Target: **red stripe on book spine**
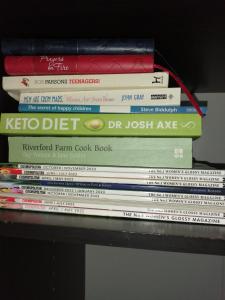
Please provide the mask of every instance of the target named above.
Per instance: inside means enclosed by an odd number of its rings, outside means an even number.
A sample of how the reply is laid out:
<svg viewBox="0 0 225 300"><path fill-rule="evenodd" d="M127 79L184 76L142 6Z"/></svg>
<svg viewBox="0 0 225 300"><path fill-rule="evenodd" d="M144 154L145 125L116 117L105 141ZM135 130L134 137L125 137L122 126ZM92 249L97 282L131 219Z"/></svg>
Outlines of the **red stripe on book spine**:
<svg viewBox="0 0 225 300"><path fill-rule="evenodd" d="M197 102L194 98L193 96L188 89L184 84L179 77L178 77L172 72L168 69L160 65L154 64L154 68L161 70L168 73L177 83L181 88L184 93L186 94L189 100L195 108L198 113L202 118L203 116L203 114Z"/></svg>

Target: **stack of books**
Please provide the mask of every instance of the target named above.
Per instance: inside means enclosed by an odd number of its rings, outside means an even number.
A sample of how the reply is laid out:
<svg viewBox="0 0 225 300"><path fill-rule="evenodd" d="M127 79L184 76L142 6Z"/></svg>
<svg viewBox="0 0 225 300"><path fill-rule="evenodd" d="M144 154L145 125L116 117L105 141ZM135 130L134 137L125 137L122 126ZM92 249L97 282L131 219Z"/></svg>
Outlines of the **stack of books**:
<svg viewBox="0 0 225 300"><path fill-rule="evenodd" d="M37 163L103 165L149 167L165 167L192 168L192 139L201 136L201 118L196 112L195 108L190 105L181 105L181 89L168 87L169 75L165 72L154 72L154 41L150 39L118 39L101 40L97 39L51 40L17 40L7 39L2 41L2 51L5 56L4 62L5 70L10 76L3 76L3 89L19 101L19 113L1 115L1 133L11 136L16 134L23 137L9 137L9 162Z"/></svg>
<svg viewBox="0 0 225 300"><path fill-rule="evenodd" d="M201 193L199 189L204 187L216 190L209 202L214 203L214 196L221 191L221 174L215 179L202 171L194 177L192 166L192 139L201 136L202 118L191 105L181 105L181 89L168 87L168 72L154 72L154 44L152 39L100 40L75 39L71 40L8 40L2 41L2 51L5 56L4 63L8 76L3 76L3 89L19 102L19 113L1 114L0 132L9 136L9 166L1 166L1 204L2 208L22 209L84 214L204 223L221 223L216 209L199 204L206 192ZM196 206L188 206L196 196ZM200 107L204 114L207 107Z"/></svg>
<svg viewBox="0 0 225 300"><path fill-rule="evenodd" d="M88 215L130 218L165 221L208 224L225 225L225 195L224 188L225 170L203 169L140 168L122 167L104 167L65 165L14 164L0 167L0 207L6 209L11 209Z"/></svg>

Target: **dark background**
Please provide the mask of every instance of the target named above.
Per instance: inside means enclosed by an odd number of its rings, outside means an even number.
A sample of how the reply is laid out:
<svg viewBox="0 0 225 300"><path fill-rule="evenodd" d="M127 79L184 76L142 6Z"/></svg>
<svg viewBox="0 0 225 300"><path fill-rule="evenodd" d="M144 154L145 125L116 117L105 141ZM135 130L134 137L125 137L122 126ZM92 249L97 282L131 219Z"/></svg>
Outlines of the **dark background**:
<svg viewBox="0 0 225 300"><path fill-rule="evenodd" d="M154 0L100 0L56 1L26 1L1 1L0 8L0 38L6 37L37 38L83 37L98 38L104 37L113 38L133 37L146 38L154 38L157 51L163 55L164 59L157 52L155 56L155 62L170 68L172 67L185 83L192 93L214 93L225 92L225 1L221 0L208 1L192 0ZM17 112L18 103L0 89L0 112ZM0 137L0 157L2 161L6 161L7 146L6 139ZM0 74L5 75L3 68L3 57L0 55ZM175 82L171 80L169 85L173 86Z"/></svg>
<svg viewBox="0 0 225 300"><path fill-rule="evenodd" d="M99 0L59 1L39 1L5 1L1 3L0 18L0 37L44 37L48 38L55 37L90 37L94 38L107 37L151 37L155 39L156 48L166 59L181 77L192 92L225 92L225 77L224 73L225 65L225 1L221 0L210 1L188 0L154 0ZM156 62L166 65L156 54Z"/></svg>
<svg viewBox="0 0 225 300"><path fill-rule="evenodd" d="M206 1L198 0L114 0L44 1L10 1L5 0L0 2L0 37L52 38L57 37L88 37L92 38L109 37L145 37L155 38L156 48L166 59L193 93L214 93L225 92L225 0ZM218 226L176 224L114 219L69 216L49 214L0 211L0 253L3 258L0 271L1 293L4 299L56 299L84 299L84 243L120 246L121 239L121 246L143 248L142 242L146 245L146 249L181 251L224 255L224 227ZM153 295L153 289L159 285L159 292L170 291L166 298L175 299L174 295L178 295L177 290L186 287L184 296L188 298L191 291L199 299L206 298L201 296L205 293L211 299L224 299L224 258L215 256L215 261L206 256L185 259L177 255L175 259L167 256L169 283L174 282L174 289L169 285L167 279L163 282L157 280L152 268L155 263L159 273L167 270L160 255L151 257L152 253L137 257L138 253L124 252L119 248L99 251L89 246L87 250L86 278L87 288L87 299L100 299L99 294L103 289L108 298L124 290L130 292L129 299L136 296L135 292L139 292L139 298L143 300L144 286L148 298ZM205 149L212 148L215 157L224 144L223 131L219 126L224 122L224 99L220 100L221 106L215 106L212 98L207 121L212 132L208 131L198 153L203 154ZM17 112L17 102L0 89L0 112ZM7 139L0 136L0 161L7 161ZM190 271L189 279L196 279L195 284L203 288L195 291L195 285L190 284L191 280L183 281L186 268ZM156 62L167 66L165 62L156 54ZM0 73L5 76L0 57ZM139 274L137 266L142 267ZM174 269L179 280L173 274ZM113 275L116 279L114 287ZM114 294L110 294L112 286ZM150 274L155 281L151 281ZM219 128L214 130L213 125ZM74 242L82 245L73 245ZM142 280L144 273L146 277Z"/></svg>

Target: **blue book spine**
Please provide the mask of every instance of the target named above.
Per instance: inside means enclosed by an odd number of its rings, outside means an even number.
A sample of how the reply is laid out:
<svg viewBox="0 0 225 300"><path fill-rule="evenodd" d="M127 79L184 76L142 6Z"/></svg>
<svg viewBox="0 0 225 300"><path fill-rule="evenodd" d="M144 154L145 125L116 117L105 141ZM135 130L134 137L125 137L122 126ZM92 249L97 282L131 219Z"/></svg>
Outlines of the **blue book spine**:
<svg viewBox="0 0 225 300"><path fill-rule="evenodd" d="M69 187L92 188L100 189L123 190L129 190L142 191L157 192L180 193L194 194L213 195L225 195L225 188L212 188L190 187L179 187L167 186L145 185L132 184L110 183L87 182L84 182L54 181L45 180L35 181L30 180L28 181L23 181L23 184L34 184L48 186L58 186Z"/></svg>
<svg viewBox="0 0 225 300"><path fill-rule="evenodd" d="M154 40L150 38L148 39L143 38L131 39L133 38L115 39L111 38L111 39L104 38L100 39L76 39L78 38L70 39L72 38L64 39L44 39L6 38L2 39L1 46L1 50L3 55L50 55L48 54L56 55L61 54L65 55L74 54L87 54L91 55L102 54L148 54L154 52Z"/></svg>
<svg viewBox="0 0 225 300"><path fill-rule="evenodd" d="M25 104L21 103L18 108L19 112L33 112L60 113L64 113L68 112L73 113L108 113L106 112L114 113L112 112L121 113L138 113L155 114L159 113L160 114L179 114L183 113L185 114L189 114L197 113L194 107L190 106L125 106L127 107L121 106L111 106L111 107L95 105L61 105L55 104L57 105L51 104ZM204 115L207 113L207 106L201 106L200 108Z"/></svg>
<svg viewBox="0 0 225 300"><path fill-rule="evenodd" d="M57 105L52 104L48 105L40 104L25 104L21 103L20 105L19 103L18 111L21 112L37 112L56 113L100 113L100 106L96 105L61 105L55 104Z"/></svg>
<svg viewBox="0 0 225 300"><path fill-rule="evenodd" d="M197 113L196 109L192 106L131 106L131 113L142 113L165 114L174 114L191 113L189 114ZM206 114L207 112L207 107L205 106L200 106L200 108L203 114Z"/></svg>

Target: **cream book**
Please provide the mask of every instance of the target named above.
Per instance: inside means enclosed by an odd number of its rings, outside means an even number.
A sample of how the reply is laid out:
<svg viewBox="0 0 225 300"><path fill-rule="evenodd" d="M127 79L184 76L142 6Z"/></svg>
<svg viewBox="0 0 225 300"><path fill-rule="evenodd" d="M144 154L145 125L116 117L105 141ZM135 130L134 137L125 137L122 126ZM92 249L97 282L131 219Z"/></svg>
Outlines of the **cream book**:
<svg viewBox="0 0 225 300"><path fill-rule="evenodd" d="M19 100L20 93L33 92L49 92L54 91L58 92L69 91L90 90L101 89L140 88L161 88L168 87L169 79L168 73L164 72L153 72L155 73L121 74L104 74L84 75L60 75L38 76L7 76L3 77L2 84L3 89L16 100Z"/></svg>
<svg viewBox="0 0 225 300"><path fill-rule="evenodd" d="M134 88L130 89L94 90L90 90L63 92L56 92L58 91L51 92L29 93L21 93L19 102L20 104L55 105L95 105L110 106L115 105L124 106L128 106L132 105L137 106L168 106L175 105L179 106L181 99L181 89L177 87L175 88L146 88L138 89Z"/></svg>

